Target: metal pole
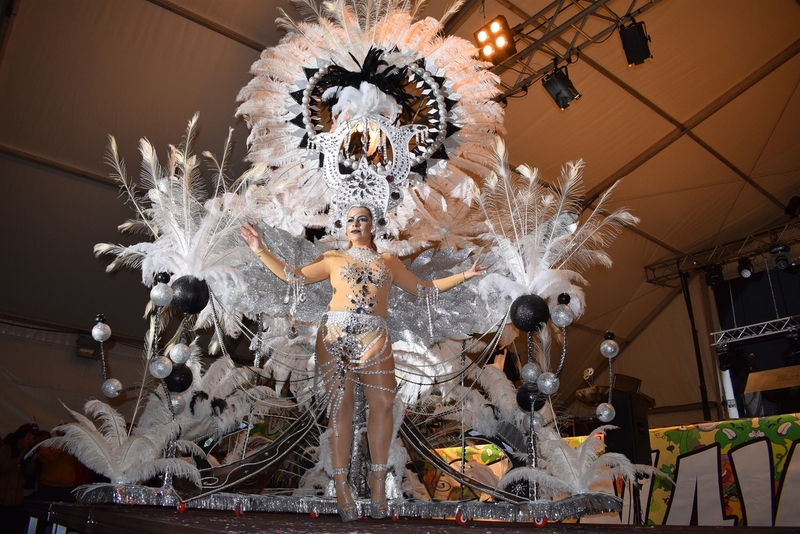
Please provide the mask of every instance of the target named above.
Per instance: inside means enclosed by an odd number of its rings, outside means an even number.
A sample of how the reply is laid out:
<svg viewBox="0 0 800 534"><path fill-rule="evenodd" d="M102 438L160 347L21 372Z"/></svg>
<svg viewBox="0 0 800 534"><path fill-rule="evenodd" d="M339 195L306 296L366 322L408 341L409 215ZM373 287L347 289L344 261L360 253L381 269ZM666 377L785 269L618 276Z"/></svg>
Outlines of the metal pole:
<svg viewBox="0 0 800 534"><path fill-rule="evenodd" d="M701 399L704 420L707 421L711 420L711 415L707 392L702 359L697 331L693 311L688 282L690 274L680 270L680 279L689 317L692 333L699 379Z"/></svg>

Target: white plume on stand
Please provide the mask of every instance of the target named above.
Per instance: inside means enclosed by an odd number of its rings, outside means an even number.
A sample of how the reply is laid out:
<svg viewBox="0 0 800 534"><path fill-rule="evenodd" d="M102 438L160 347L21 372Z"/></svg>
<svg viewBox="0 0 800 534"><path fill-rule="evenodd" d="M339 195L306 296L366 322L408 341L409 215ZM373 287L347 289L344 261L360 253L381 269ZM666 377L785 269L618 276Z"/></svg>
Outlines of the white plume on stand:
<svg viewBox="0 0 800 534"><path fill-rule="evenodd" d="M132 484L149 480L155 476L169 471L173 475L186 478L200 486L200 474L194 464L179 458L162 458L163 451L170 442L174 443L178 452L205 457L204 453L194 442L176 439L180 432L179 423L171 422L154 428L146 435L128 434L126 421L121 415L108 405L100 401L90 400L83 406L87 417L65 407L76 422L59 425L53 430L56 436L43 441L32 450L31 454L40 447L50 447L62 450L72 455L90 469L109 478L112 484ZM99 428L90 418L99 421Z"/></svg>
<svg viewBox="0 0 800 534"><path fill-rule="evenodd" d="M523 294L536 294L548 301L552 309L557 303L556 297L563 292L571 295L570 306L578 319L584 311L583 285L587 283L579 272L595 264L611 267L611 260L605 250L624 226L638 223L638 219L622 208L606 215L602 210L613 186L604 193L588 216L580 218L583 210L579 198L583 191L582 180L583 161L569 163L564 167L557 187L549 187L538 179L538 171L527 166L520 166L515 173L508 168L504 141L498 138L495 149L497 160L494 174L486 182L478 198L479 205L491 230L482 236L504 261L508 275L489 274L479 283L484 298L497 298L498 294L511 301Z"/></svg>

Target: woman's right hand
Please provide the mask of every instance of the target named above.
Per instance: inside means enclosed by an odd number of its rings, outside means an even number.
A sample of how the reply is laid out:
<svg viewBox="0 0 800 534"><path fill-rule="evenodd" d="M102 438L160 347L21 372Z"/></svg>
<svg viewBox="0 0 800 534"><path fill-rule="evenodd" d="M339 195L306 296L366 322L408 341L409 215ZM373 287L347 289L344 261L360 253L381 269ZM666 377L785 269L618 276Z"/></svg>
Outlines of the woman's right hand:
<svg viewBox="0 0 800 534"><path fill-rule="evenodd" d="M245 222L240 228L242 237L254 253L258 253L265 248L264 247L258 232L250 223Z"/></svg>

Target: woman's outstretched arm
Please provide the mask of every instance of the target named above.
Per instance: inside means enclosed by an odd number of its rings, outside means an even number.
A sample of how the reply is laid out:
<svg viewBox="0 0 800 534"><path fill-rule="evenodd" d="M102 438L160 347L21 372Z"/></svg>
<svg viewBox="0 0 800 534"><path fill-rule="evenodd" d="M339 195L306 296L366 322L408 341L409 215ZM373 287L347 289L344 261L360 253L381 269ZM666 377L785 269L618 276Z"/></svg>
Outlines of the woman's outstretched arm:
<svg viewBox="0 0 800 534"><path fill-rule="evenodd" d="M393 280L394 284L408 292L417 295L417 286L430 287L435 285L440 292L446 291L476 276L482 276L488 267L480 265L480 258L476 259L471 268L466 271L442 278L431 281L423 281L409 271L401 261L393 256L391 256L390 267L392 271Z"/></svg>
<svg viewBox="0 0 800 534"><path fill-rule="evenodd" d="M242 237L250 248L267 267L272 272L283 281L287 280L286 270L297 276L303 277L306 283L314 283L329 277L329 270L324 256L321 256L312 263L300 268L295 268L290 266L281 260L265 247L257 230L250 223L246 223L240 227Z"/></svg>

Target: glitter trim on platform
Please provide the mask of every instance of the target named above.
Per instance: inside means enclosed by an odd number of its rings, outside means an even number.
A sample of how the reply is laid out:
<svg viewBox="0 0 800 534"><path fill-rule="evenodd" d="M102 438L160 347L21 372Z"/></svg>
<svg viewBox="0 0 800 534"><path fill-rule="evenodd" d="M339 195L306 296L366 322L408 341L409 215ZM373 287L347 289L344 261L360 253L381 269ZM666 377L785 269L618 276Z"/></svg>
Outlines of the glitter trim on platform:
<svg viewBox="0 0 800 534"><path fill-rule="evenodd" d="M621 511L622 501L613 495L602 493L588 493L573 496L557 501L542 500L519 504L498 502L397 500L389 501L390 512L400 517L455 517L458 512L466 519L489 519L512 522L527 522L545 517L550 521L558 521L587 515ZM218 510L238 510L245 512L299 513L336 514L336 500L330 498L216 493L186 502L187 508ZM174 491L140 486L100 484L79 487L76 501L85 504L118 504L152 506L177 506L181 501ZM368 509L370 500L358 499L355 504L362 516Z"/></svg>

